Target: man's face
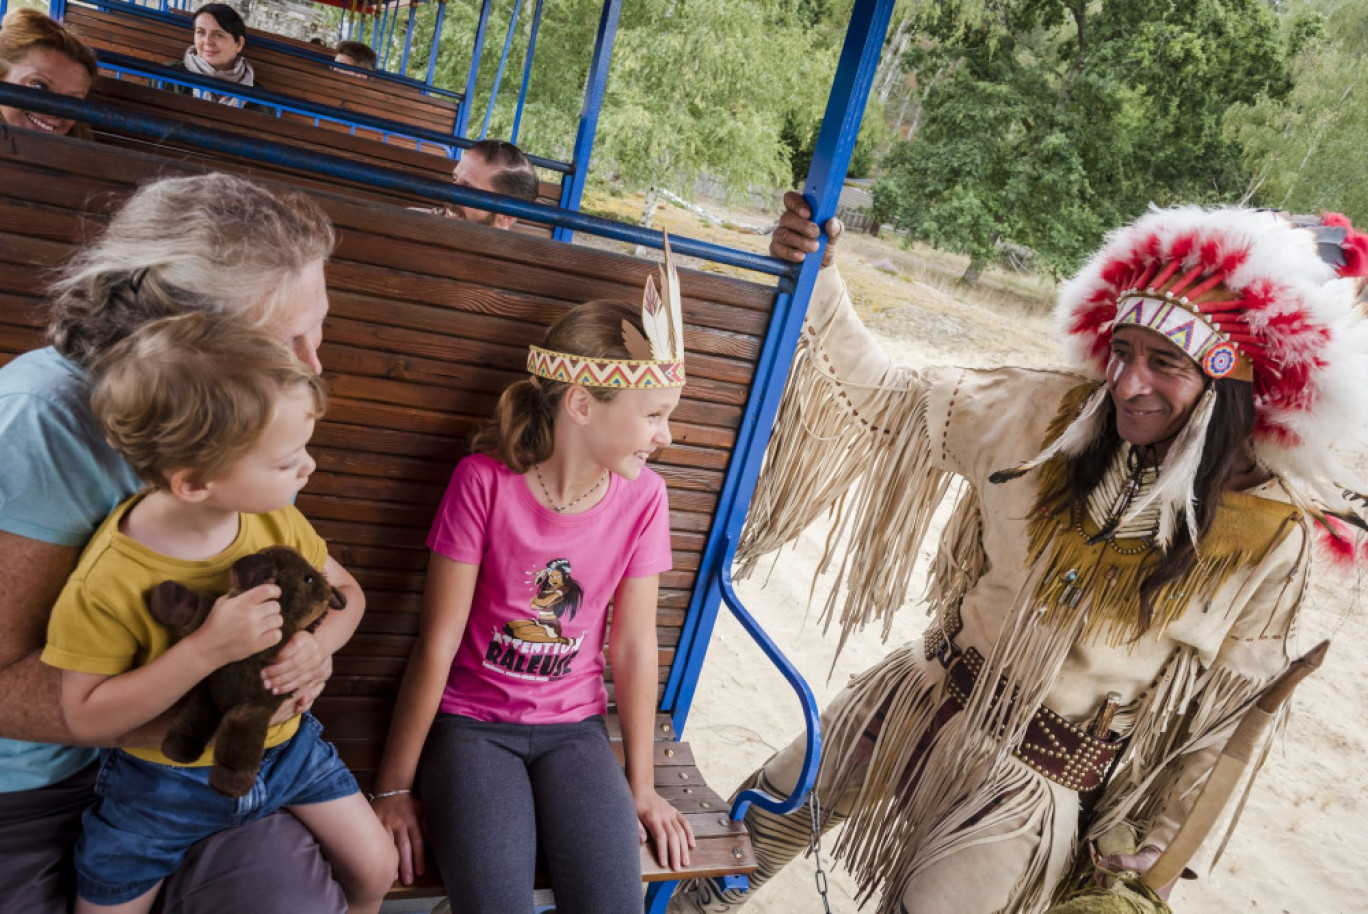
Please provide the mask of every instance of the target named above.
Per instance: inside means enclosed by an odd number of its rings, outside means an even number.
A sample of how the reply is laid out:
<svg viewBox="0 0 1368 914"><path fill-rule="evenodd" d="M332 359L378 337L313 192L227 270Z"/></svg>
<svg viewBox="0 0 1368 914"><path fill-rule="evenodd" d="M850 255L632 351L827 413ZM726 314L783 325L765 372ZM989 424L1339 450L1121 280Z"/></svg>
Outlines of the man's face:
<svg viewBox="0 0 1368 914"><path fill-rule="evenodd" d="M453 173L453 180L456 185L494 193L499 192L493 183L500 170L492 165L478 153L467 150L457 164ZM447 216L500 228L508 228L516 221L516 217L496 214L491 212L453 204L447 205Z"/></svg>
<svg viewBox="0 0 1368 914"><path fill-rule="evenodd" d="M1136 446L1155 445L1162 460L1173 437L1183 428L1205 388L1206 379L1197 365L1183 350L1159 334L1137 326L1121 326L1113 332L1110 357L1107 367L1107 384L1116 412L1117 431L1121 438Z"/></svg>

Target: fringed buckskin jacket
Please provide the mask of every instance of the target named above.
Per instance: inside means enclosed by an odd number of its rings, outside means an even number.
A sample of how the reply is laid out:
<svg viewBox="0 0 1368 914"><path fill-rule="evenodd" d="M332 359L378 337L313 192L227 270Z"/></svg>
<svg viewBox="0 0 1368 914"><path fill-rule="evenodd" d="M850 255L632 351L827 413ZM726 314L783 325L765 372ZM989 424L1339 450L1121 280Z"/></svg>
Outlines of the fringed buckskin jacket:
<svg viewBox="0 0 1368 914"><path fill-rule="evenodd" d="M1158 593L1151 627L1138 635L1138 585L1153 548L1141 537L1087 544L1100 525L1089 505L1038 511L1038 495L1066 472L1056 461L999 485L987 478L1034 456L1068 423L1098 382L1066 372L1022 369L916 371L893 366L856 317L838 272L822 270L739 554L742 575L832 507L847 545L835 562L840 579L825 610L848 630L876 619L887 625L905 596L934 512L946 502L955 505L931 560L927 599L932 620L922 640L903 646L851 683L858 696L826 727L820 789L860 793L837 850L868 892L883 888L887 912L922 868L985 839L1023 841L1025 864L1010 911L1037 912L1048 906L1087 838L1124 821L1134 826L1141 844L1167 846L1244 708L1290 661L1289 642L1308 573L1310 531L1276 478L1245 492L1228 492L1188 574ZM1013 752L1042 704L1082 729L1112 691L1121 697L1111 728L1121 747L1080 836L1078 792L1044 775ZM972 649L984 659L973 689L947 723L945 657ZM854 748L876 717L879 732L872 759Z"/></svg>

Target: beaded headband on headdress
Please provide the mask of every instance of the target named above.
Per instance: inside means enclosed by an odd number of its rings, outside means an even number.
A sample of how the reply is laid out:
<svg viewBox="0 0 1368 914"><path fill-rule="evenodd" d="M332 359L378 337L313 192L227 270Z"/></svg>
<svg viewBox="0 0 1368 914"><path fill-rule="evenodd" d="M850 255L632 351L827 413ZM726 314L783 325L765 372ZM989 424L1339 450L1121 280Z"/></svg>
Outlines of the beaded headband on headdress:
<svg viewBox="0 0 1368 914"><path fill-rule="evenodd" d="M1257 410L1256 437L1287 450L1328 447L1349 418L1368 420L1358 382L1368 354L1355 342L1367 332L1354 305L1357 285L1350 277L1368 274L1363 251L1368 239L1349 228L1344 217L1331 215L1314 227L1274 212L1234 207L1215 208L1181 207L1151 212L1109 236L1106 244L1061 290L1058 312L1072 355L1101 375L1109 357L1111 333L1118 324L1133 323L1159 330L1183 348L1212 377L1248 375L1253 384ZM1328 244L1345 258L1336 262L1323 259L1325 228L1338 229L1340 245ZM1213 349L1225 354L1212 359Z"/></svg>
<svg viewBox="0 0 1368 914"><path fill-rule="evenodd" d="M627 321L623 321L623 342L632 359L591 358L530 346L526 371L539 378L590 387L624 389L651 389L681 387L685 384L682 311L678 278L667 235L664 239L664 265L661 270L660 293L656 288L653 277L648 275L643 296L642 319L645 335Z"/></svg>
<svg viewBox="0 0 1368 914"><path fill-rule="evenodd" d="M1308 219L1237 207L1156 209L1109 235L1104 245L1061 290L1057 316L1070 354L1100 381L1109 359L1112 333L1120 325L1133 324L1159 332L1181 347L1210 377L1246 379L1252 382L1256 416L1253 440L1255 459L1280 477L1298 504L1315 518L1339 517L1368 529L1353 507L1363 488L1336 458L1333 446L1365 437L1368 426L1368 323L1355 301L1361 277L1368 276L1368 239L1337 214ZM1157 540L1166 546L1183 514L1195 539L1193 491L1208 423L1216 407L1217 391L1209 386L1169 449L1152 494L1129 510L1132 515L1157 502L1162 513ZM998 481L1014 478L1053 457L1081 454L1099 435L1108 391L1101 386L1072 424L1037 457L995 475Z"/></svg>

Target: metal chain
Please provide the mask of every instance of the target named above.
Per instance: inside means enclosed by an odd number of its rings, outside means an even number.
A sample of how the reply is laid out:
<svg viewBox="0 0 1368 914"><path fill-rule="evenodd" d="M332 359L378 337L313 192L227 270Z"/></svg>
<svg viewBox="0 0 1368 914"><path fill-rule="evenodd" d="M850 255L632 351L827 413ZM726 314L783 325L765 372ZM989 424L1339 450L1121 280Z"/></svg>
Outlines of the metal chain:
<svg viewBox="0 0 1368 914"><path fill-rule="evenodd" d="M817 791L815 787L809 791L809 807L811 831L809 851L815 861L815 870L814 879L817 890L822 900L825 914L832 914L828 896L828 881L821 860L820 804L817 795Z"/></svg>

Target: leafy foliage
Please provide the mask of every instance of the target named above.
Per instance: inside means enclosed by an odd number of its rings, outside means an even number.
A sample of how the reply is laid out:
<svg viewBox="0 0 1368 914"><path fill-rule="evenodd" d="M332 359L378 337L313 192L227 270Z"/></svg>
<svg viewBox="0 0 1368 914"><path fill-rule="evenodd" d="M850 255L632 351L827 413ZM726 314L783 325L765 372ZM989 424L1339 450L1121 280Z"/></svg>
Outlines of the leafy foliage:
<svg viewBox="0 0 1368 914"><path fill-rule="evenodd" d="M1058 273L1072 269L1096 245L1105 229L1137 216L1149 202L1228 200L1239 195L1246 185L1239 149L1223 131L1223 116L1231 104L1284 96L1290 87L1285 49L1274 15L1260 0L1028 0L979 19L974 27L940 12L925 32L940 41L918 49L918 66L934 64L947 74L927 93L920 134L897 147L885 162L886 177L874 187L875 206L916 238L972 256L971 272L993 256L999 241L1010 241L1035 249L1039 262Z"/></svg>
<svg viewBox="0 0 1368 914"><path fill-rule="evenodd" d="M1229 135L1243 146L1244 162L1251 174L1249 197L1258 204L1299 212L1342 211L1358 225L1368 224L1368 148L1363 140L1368 135L1368 5L1321 0L1296 5L1290 12L1286 31L1289 53L1294 55L1295 87L1284 97L1265 96L1233 108L1227 120Z"/></svg>

